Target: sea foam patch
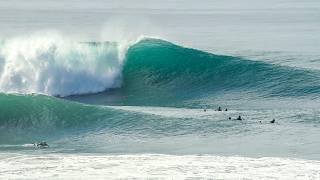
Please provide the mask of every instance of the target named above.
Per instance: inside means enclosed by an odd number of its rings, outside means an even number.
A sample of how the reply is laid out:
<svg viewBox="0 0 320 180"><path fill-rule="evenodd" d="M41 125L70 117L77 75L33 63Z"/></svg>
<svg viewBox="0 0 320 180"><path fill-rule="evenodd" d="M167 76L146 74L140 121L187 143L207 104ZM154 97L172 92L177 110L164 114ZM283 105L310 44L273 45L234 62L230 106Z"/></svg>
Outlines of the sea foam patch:
<svg viewBox="0 0 320 180"><path fill-rule="evenodd" d="M85 178L106 179L116 179L139 178L146 179L186 179L190 178L221 179L316 179L320 178L320 162L312 160L294 159L263 157L265 158L229 157L205 155L186 155L182 156L153 154L135 155L79 155L62 154L40 155L2 154L0 164L0 178L7 178L11 179L20 178L52 178L67 179L80 177Z"/></svg>

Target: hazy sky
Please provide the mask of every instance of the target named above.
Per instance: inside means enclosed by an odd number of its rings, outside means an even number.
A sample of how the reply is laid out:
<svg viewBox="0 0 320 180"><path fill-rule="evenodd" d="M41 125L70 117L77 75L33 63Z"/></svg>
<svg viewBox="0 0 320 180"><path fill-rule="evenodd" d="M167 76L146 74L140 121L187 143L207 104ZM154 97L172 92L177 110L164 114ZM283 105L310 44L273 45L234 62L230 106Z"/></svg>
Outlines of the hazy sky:
<svg viewBox="0 0 320 180"><path fill-rule="evenodd" d="M196 0L136 0L93 0L89 1L85 0L30 0L27 1L23 0L12 0L8 1L2 1L0 5L1 8L19 9L87 9L95 9L126 8L134 9L137 8L164 9L216 9L220 8L237 9L241 8L244 9L256 8L260 9L265 8L315 8L320 6L319 2L315 0L271 0L267 1L263 0L204 0L200 1Z"/></svg>
<svg viewBox="0 0 320 180"><path fill-rule="evenodd" d="M21 35L29 35L39 31L56 31L68 37L72 37L80 41L106 41L143 35L157 36L180 44L221 53L249 51L280 51L293 52L297 54L309 52L320 52L320 0L314 0L217 0L140 0L136 1L128 0L90 0L57 0L53 1L45 0L13 0L7 1L1 0L0 7L0 40Z"/></svg>

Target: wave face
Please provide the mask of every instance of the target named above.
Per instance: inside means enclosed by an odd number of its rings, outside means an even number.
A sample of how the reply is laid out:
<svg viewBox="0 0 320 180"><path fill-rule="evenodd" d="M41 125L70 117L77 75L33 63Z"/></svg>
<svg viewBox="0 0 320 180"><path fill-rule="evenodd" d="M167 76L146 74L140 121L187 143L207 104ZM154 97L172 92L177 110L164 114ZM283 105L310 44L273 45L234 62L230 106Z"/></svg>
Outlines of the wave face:
<svg viewBox="0 0 320 180"><path fill-rule="evenodd" d="M91 106L87 106L58 99L53 97L40 95L28 95L0 94L0 143L8 143L24 141L31 142L36 137L40 138L45 137L59 130L67 130L67 129L87 126L92 123L94 124L93 120L97 120L97 121L103 117L108 117L108 112L104 111L99 113L99 108Z"/></svg>
<svg viewBox="0 0 320 180"><path fill-rule="evenodd" d="M63 96L101 92L111 88L118 88L119 93L123 93L134 96L138 99L145 97L191 97L208 93L212 94L220 90L228 91L232 90L241 91L256 92L265 96L302 96L320 93L319 72L298 69L269 64L262 62L248 60L236 57L216 55L193 49L181 47L166 41L155 39L144 39L131 46L124 55L120 48L120 44L107 42L103 43L75 43L56 36L49 38L42 36L33 36L26 38L17 38L1 43L0 48L0 92L7 93L22 93L27 94L34 93Z"/></svg>
<svg viewBox="0 0 320 180"><path fill-rule="evenodd" d="M287 96L294 97L317 96L320 92L320 73L317 71L312 71L264 63L265 62L252 61L236 57L216 55L193 49L185 48L165 41L152 39L146 39L130 47L127 53L126 59L126 63L123 70L123 84L120 91L136 102L149 101L158 101L171 102L178 99L183 99L213 96L220 92L226 92L230 91L235 92L255 93L263 97L282 97Z"/></svg>
<svg viewBox="0 0 320 180"><path fill-rule="evenodd" d="M99 92L110 88L119 87L120 83L120 78L122 63L117 44L113 43L74 43L65 39L60 36L45 36L36 36L15 38L1 43L0 48L0 91L6 93L10 92L30 94L31 93L37 93L51 95L67 96L67 95Z"/></svg>
<svg viewBox="0 0 320 180"><path fill-rule="evenodd" d="M0 149L21 148L18 144L44 140L49 141L53 148L60 148L64 152L70 149L78 152L143 153L220 154L256 154L262 152L270 156L274 155L296 153L290 150L295 147L300 156L316 156L320 146L318 140L319 111L307 108L304 103L319 98L320 88L320 75L318 71L281 66L229 56L216 55L193 49L183 47L158 39L144 39L128 47L124 57L118 43L74 43L57 38L53 40L33 37L29 39L16 39L1 43L0 86ZM290 108L278 110L279 106L296 103L299 99L305 109L296 111ZM280 123L271 132L269 121L275 114ZM236 117L240 114L246 118L242 123L228 120L228 117ZM217 112L212 109L218 105L229 108L229 112ZM303 137L302 142L307 142L307 146L301 146L294 137ZM262 109L260 105L271 103L271 109ZM258 102L259 106L253 108L255 102L249 102L250 98ZM69 101L70 99L89 103L85 104ZM50 95L69 96L62 98L57 98ZM209 108L207 112L202 110L203 105ZM30 93L42 93L47 95L39 95ZM238 145L230 147L230 142ZM269 137L278 137L276 141ZM257 147L248 151L248 147ZM218 96L222 101L216 100ZM277 101L272 101L275 96Z"/></svg>

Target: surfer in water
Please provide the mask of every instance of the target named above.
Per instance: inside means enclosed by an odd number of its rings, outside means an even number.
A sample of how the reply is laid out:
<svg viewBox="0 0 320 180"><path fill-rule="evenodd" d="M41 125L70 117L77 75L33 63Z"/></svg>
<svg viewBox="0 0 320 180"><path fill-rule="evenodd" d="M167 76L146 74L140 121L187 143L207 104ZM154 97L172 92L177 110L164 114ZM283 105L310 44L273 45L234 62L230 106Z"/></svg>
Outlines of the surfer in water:
<svg viewBox="0 0 320 180"><path fill-rule="evenodd" d="M241 118L240 114L236 120L242 120L242 116Z"/></svg>
<svg viewBox="0 0 320 180"><path fill-rule="evenodd" d="M275 119L271 120L273 121L270 121L271 124L275 123Z"/></svg>
<svg viewBox="0 0 320 180"><path fill-rule="evenodd" d="M217 111L222 111L222 108L220 107L218 107Z"/></svg>
<svg viewBox="0 0 320 180"><path fill-rule="evenodd" d="M39 148L47 148L50 146L44 141L40 142L37 142L33 143L34 147Z"/></svg>

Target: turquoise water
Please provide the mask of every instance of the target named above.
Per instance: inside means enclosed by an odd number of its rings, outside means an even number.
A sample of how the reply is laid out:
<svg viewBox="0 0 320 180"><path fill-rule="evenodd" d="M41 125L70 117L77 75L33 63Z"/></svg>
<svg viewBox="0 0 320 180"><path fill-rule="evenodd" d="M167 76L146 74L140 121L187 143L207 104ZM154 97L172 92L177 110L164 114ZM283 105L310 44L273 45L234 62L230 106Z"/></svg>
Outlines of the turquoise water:
<svg viewBox="0 0 320 180"><path fill-rule="evenodd" d="M59 164L88 172L87 177L99 177L126 178L171 178L174 174L181 178L209 178L215 175L223 179L235 179L234 174L243 173L243 178L284 178L286 173L277 171L277 167L281 166L290 178L305 177L316 178L319 165L320 82L319 45L320 40L319 3L311 0L304 2L286 0L279 2L245 1L243 5L230 0L225 2L209 1L199 4L193 1L185 1L183 6L165 1L148 4L147 2L134 3L125 1L110 3L96 0L93 4L81 1L72 3L70 7L59 1L49 4L37 3L33 6L27 3L0 3L0 38L0 150L0 173L12 178L19 178L14 171L34 177L29 170L33 168L36 172L39 159L45 159L45 167L56 167L51 171L44 172L42 177L54 178L56 172L66 173L61 178L76 178L78 173L72 175L68 168L61 168ZM51 148L45 149L34 149L32 142L47 141ZM150 169L146 172L134 169L143 163L145 169L152 168L155 163L164 171ZM222 167L211 172L206 172L206 166ZM120 169L106 170L113 165L104 164L106 160ZM240 115L244 117L242 121L233 120ZM198 168L187 166L198 162ZM216 111L219 106L229 111ZM277 121L273 124L269 123L273 119ZM26 162L32 162L30 168ZM270 167L270 171L261 167Z"/></svg>
<svg viewBox="0 0 320 180"><path fill-rule="evenodd" d="M44 139L52 144L51 150L59 152L114 153L145 153L204 154L234 155L260 157L265 156L276 156L310 158L318 159L319 144L317 140L319 120L318 101L320 75L318 71L277 65L230 56L217 55L179 46L166 41L154 39L144 39L133 45L127 50L125 62L121 74L121 87L113 87L101 93L92 93L85 95L75 95L58 98L44 95L37 95L1 94L1 136L2 150L25 150L21 145ZM229 120L228 116L234 119L239 115L244 116L244 121ZM219 105L230 110L221 112L215 111ZM67 88L74 88L72 82L70 86L66 81L63 85ZM269 123L275 117L277 124ZM62 87L61 92L70 91ZM94 49L101 45L93 45Z"/></svg>

